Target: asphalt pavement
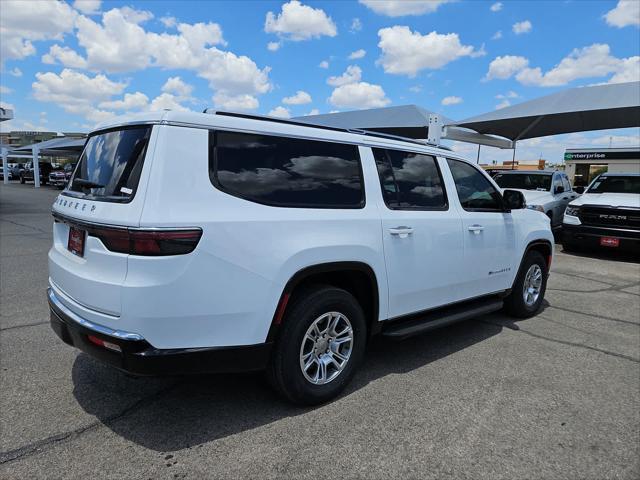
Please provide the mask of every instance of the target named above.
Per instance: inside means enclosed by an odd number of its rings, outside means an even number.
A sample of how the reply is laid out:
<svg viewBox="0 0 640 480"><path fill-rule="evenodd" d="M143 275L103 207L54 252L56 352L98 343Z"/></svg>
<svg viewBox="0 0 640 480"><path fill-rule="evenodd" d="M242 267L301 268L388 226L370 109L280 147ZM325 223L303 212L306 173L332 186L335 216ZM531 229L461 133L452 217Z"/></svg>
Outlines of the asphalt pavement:
<svg viewBox="0 0 640 480"><path fill-rule="evenodd" d="M47 284L47 254L51 241L51 205L59 191L46 187L38 189L14 183L0 188L0 479L50 478L225 478L271 478L582 479L636 479L640 477L640 265L631 258L601 253L570 255L557 248L543 311L534 318L516 322L502 314L491 314L402 342L375 340L370 347L363 366L348 390L337 400L316 408L298 408L285 403L272 392L260 374L202 376L182 378L132 378L103 365L61 342L49 328L45 291Z"/></svg>

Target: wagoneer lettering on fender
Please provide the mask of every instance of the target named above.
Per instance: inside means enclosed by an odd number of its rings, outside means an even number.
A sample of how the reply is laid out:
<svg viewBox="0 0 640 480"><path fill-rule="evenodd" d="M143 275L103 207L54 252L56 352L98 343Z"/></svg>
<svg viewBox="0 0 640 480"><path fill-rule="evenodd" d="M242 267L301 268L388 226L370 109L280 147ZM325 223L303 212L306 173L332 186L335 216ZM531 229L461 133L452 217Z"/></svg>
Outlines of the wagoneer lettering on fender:
<svg viewBox="0 0 640 480"><path fill-rule="evenodd" d="M368 339L374 334L401 339L502 308L516 317L534 316L542 306L553 250L553 238L546 214L527 208L521 191L499 189L489 176L448 149L416 141L364 131L349 131L241 114L164 111L116 119L92 132L69 182L53 205L53 245L49 253L49 299L52 329L65 342L110 365L133 374L150 375L265 370L274 388L293 403L316 404L334 398L349 383L362 359Z"/></svg>

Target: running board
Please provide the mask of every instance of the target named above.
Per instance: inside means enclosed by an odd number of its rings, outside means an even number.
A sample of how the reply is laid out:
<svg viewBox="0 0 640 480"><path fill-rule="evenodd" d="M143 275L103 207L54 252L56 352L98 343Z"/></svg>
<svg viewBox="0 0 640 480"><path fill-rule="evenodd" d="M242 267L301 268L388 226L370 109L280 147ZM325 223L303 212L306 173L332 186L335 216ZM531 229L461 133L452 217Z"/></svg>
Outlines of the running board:
<svg viewBox="0 0 640 480"><path fill-rule="evenodd" d="M499 310L503 307L503 298L493 296L487 298L479 299L431 310L422 314L413 315L407 319L403 319L391 320L383 323L382 328L382 335L388 337L400 340L448 325Z"/></svg>

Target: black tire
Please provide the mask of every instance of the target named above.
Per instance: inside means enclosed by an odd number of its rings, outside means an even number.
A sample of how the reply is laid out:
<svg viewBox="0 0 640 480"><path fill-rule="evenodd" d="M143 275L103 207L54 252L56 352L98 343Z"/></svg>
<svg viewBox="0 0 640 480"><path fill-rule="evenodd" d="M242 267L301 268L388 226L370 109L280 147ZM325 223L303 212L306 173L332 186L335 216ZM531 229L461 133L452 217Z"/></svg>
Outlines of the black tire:
<svg viewBox="0 0 640 480"><path fill-rule="evenodd" d="M20 175L20 182L21 184L25 184L25 180L24 175Z"/></svg>
<svg viewBox="0 0 640 480"><path fill-rule="evenodd" d="M327 401L339 395L352 378L363 358L367 336L365 317L361 307L356 299L348 291L330 286L318 285L296 294L287 310L267 371L269 382L282 396L294 403L308 405L316 405ZM334 379L323 385L315 384L305 378L300 362L301 350L307 331L315 321L328 312L338 312L345 316L351 324L353 338L350 355L343 368Z"/></svg>
<svg viewBox="0 0 640 480"><path fill-rule="evenodd" d="M582 249L581 248L577 243L570 241L564 240L562 241L563 251L570 252L578 252Z"/></svg>
<svg viewBox="0 0 640 480"><path fill-rule="evenodd" d="M518 318L528 318L537 314L541 308L546 290L548 271L546 260L540 252L536 251L528 251L524 258L510 294L505 300L504 304L504 308L507 313ZM534 265L537 265L542 274L541 283L537 300L529 305L524 298L524 284L527 274Z"/></svg>

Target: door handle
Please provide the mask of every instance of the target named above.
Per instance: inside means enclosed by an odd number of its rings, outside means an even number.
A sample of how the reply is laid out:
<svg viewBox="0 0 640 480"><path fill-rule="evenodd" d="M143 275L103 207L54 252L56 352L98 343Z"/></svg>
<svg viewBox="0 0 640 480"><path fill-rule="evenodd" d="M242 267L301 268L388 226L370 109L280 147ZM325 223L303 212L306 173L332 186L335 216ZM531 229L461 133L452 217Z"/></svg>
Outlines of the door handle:
<svg viewBox="0 0 640 480"><path fill-rule="evenodd" d="M484 229L484 227L480 225L476 224L469 226L468 229L469 231L474 233L475 235L479 235Z"/></svg>
<svg viewBox="0 0 640 480"><path fill-rule="evenodd" d="M413 228L406 226L400 226L393 228L389 228L390 235L399 236L399 238L405 238L409 235L413 233Z"/></svg>
<svg viewBox="0 0 640 480"><path fill-rule="evenodd" d="M563 197L563 200L567 200L570 198L568 197Z"/></svg>

